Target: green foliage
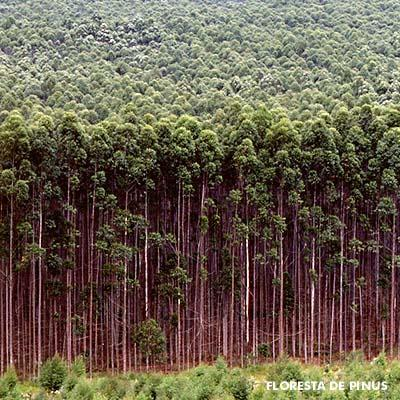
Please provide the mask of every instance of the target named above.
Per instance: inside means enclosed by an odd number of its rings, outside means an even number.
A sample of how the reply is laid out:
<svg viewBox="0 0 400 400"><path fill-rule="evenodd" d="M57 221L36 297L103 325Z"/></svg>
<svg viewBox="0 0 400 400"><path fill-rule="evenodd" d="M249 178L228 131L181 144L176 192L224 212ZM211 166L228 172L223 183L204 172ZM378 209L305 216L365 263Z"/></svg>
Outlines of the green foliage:
<svg viewBox="0 0 400 400"><path fill-rule="evenodd" d="M74 388L79 382L79 377L74 374L69 374L66 378L63 383L62 390L67 393L71 392Z"/></svg>
<svg viewBox="0 0 400 400"><path fill-rule="evenodd" d="M388 381L390 386L399 385L400 383L400 362L398 361L393 361L391 365L389 370L388 377Z"/></svg>
<svg viewBox="0 0 400 400"><path fill-rule="evenodd" d="M159 359L162 358L165 350L165 338L164 334L162 330L158 324L154 319L149 319L139 324L134 330L133 334L133 338L134 342L138 345L141 352L145 357L155 357Z"/></svg>
<svg viewBox="0 0 400 400"><path fill-rule="evenodd" d="M76 376L79 377L84 377L86 374L86 363L84 357L80 356L75 359L71 366L71 373Z"/></svg>
<svg viewBox="0 0 400 400"><path fill-rule="evenodd" d="M140 375L137 380L134 388L134 392L138 398L142 398L148 400L152 400L156 398L157 394L157 389L163 381L160 375ZM172 388L168 391L173 390Z"/></svg>
<svg viewBox="0 0 400 400"><path fill-rule="evenodd" d="M85 381L81 379L67 395L67 400L91 400L95 399L95 392L91 385ZM121 399L124 397L117 397L113 396L115 397L109 397L110 400L113 399L118 400L116 399Z"/></svg>
<svg viewBox="0 0 400 400"><path fill-rule="evenodd" d="M381 352L374 360L374 364L380 367L385 368L387 365L387 358L385 352Z"/></svg>
<svg viewBox="0 0 400 400"><path fill-rule="evenodd" d="M250 394L252 390L252 387L248 378L242 375L240 371L236 370L231 372L230 374L226 379L225 384L228 391L232 395L235 400L245 400L249 399Z"/></svg>
<svg viewBox="0 0 400 400"><path fill-rule="evenodd" d="M188 384L188 382L178 377L174 376L168 377L167 375L155 389L156 394L156 398L162 400L174 400L180 398L185 389Z"/></svg>
<svg viewBox="0 0 400 400"><path fill-rule="evenodd" d="M100 393L105 396L108 400L118 400L123 399L127 392L126 383L121 380L115 377L108 377L101 379L96 392Z"/></svg>
<svg viewBox="0 0 400 400"><path fill-rule="evenodd" d="M303 376L301 366L298 362L290 360L289 358L284 357L274 364L272 366L270 373L269 380L278 382L287 381L299 381L303 379Z"/></svg>
<svg viewBox="0 0 400 400"><path fill-rule="evenodd" d="M376 0L363 2L361 8L342 0L333 6L328 2L318 3L306 2L299 9L294 1L262 2L229 2L229 8L222 2L184 2L185 14L180 13L182 4L173 2L161 5L156 2L137 3L134 15L128 4L110 0L106 6L98 1L87 3L83 9L70 1L57 3L57 12L49 6L38 10L36 1L28 3L22 13L13 2L4 4L0 21L0 49L8 56L0 71L2 95L0 105L3 110L11 110L22 103L22 95L35 105L73 110L88 122L98 122L108 117L128 98L135 100L135 114L144 115L148 113L181 115L190 112L197 115L210 115L229 106L231 99L236 97L247 102L273 101L277 97L283 105L300 110L303 115L316 114L322 107L331 108L340 102L350 105L363 95L382 103L399 101L399 88L391 67L398 57L397 40L391 33L398 31L397 4L392 2L383 6ZM20 73L21 64L33 57L38 60L47 60L46 69L35 63L29 63L29 74ZM132 121L132 113L126 113L127 120ZM180 81L191 85L176 85ZM378 27L374 21L382 21Z"/></svg>
<svg viewBox="0 0 400 400"><path fill-rule="evenodd" d="M375 348L398 349L399 343L396 309L399 259L398 246L400 161L399 6L396 1L361 0L355 4L346 0L297 2L293 0L260 1L202 0L124 2L120 0L62 1L6 1L0 5L0 264L6 266L0 289L9 305L4 321L19 321L15 336L12 328L4 342L22 340L21 348L33 347L24 333L32 330L31 321L45 316L52 329L42 331L43 355L51 334L58 340L71 340L55 348L73 349L70 331L81 339L103 329L106 339L117 345L116 354L105 351L104 368L123 356L131 344L129 320L143 321L133 328L132 337L144 365L178 361L185 345L192 350L203 348L205 325L219 348L227 326L232 326L231 337L241 337L245 324L255 337L273 341L302 334L300 325L308 323L315 304L302 308L301 296L310 294L318 300L318 315L330 316L328 308L350 318L355 343ZM318 317L306 337L308 357L327 346L332 354L354 347L349 328ZM67 381L61 359L44 364L39 382L49 391L62 386L71 393L85 374L84 359L76 360ZM219 360L214 368L193 371L195 397L208 398L216 394L227 371ZM296 363L281 360L272 370L278 379L300 379L302 374ZM269 343L249 343L258 349L253 356L268 358L272 354ZM231 355L236 359L248 351L243 340L235 340ZM380 377L388 360L379 357L370 373ZM382 330L379 323L362 326L368 315L378 315L388 329ZM346 367L360 375L362 362L352 356ZM327 331L346 347L328 344ZM100 359L89 345L90 366ZM15 287L20 294L29 289L32 295L15 299ZM294 357L304 352L301 345L292 347ZM19 351L16 364L26 363ZM305 321L289 322L291 314ZM163 387L163 396L177 396ZM229 320L214 317L225 313ZM246 385L238 378L237 387ZM63 307L64 296L70 301Z"/></svg>
<svg viewBox="0 0 400 400"><path fill-rule="evenodd" d="M2 398L13 400L27 398L46 400L98 400L207 400L262 400L293 399L297 400L312 399L339 400L350 399L355 400L386 399L396 399L400 389L399 370L399 361L386 361L386 367L361 360L358 355L343 364L334 364L322 366L302 364L298 364L288 359L281 360L277 363L265 364L260 364L243 369L228 369L222 359L217 362L215 366L202 365L196 368L179 373L157 374L148 373L139 375L132 373L127 376L95 377L89 380L84 378L78 379L71 390L65 391L65 385L60 393L39 392L35 384L18 382L16 386ZM326 390L321 392L305 391L276 391L268 390L264 385L264 381L278 380L278 372L284 381L295 377L293 364L300 367L302 381L342 381L348 384L351 381L388 381L388 391L354 390L336 391Z"/></svg>
<svg viewBox="0 0 400 400"><path fill-rule="evenodd" d="M253 390L250 396L250 400L265 400L266 392L263 386L260 386Z"/></svg>
<svg viewBox="0 0 400 400"><path fill-rule="evenodd" d="M67 368L65 363L60 356L56 355L52 358L47 360L46 361L41 368L40 372L39 381L41 387L45 389L50 391L54 391L59 390L62 386L67 376Z"/></svg>
<svg viewBox="0 0 400 400"><path fill-rule="evenodd" d="M9 367L3 375L1 376L0 381L0 398L10 398L11 400L13 394L15 394L15 389L18 382L18 378L15 370L13 367Z"/></svg>
<svg viewBox="0 0 400 400"><path fill-rule="evenodd" d="M191 377L192 387L192 392L194 397L198 400L210 400L215 392L217 383L221 378L219 371L212 367L200 366L193 370L193 373Z"/></svg>
<svg viewBox="0 0 400 400"><path fill-rule="evenodd" d="M263 357L267 358L270 357L271 353L270 345L267 343L263 343L259 344L257 349L259 354Z"/></svg>
<svg viewBox="0 0 400 400"><path fill-rule="evenodd" d="M225 374L227 371L227 365L226 361L223 356L218 356L215 362L215 366L216 370L220 372L221 374Z"/></svg>

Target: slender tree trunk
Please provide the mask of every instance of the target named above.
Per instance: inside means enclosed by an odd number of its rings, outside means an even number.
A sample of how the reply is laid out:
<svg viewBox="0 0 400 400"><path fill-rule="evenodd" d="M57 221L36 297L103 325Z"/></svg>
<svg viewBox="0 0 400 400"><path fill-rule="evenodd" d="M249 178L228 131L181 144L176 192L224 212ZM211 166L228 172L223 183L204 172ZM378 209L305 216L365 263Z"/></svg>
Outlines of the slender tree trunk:
<svg viewBox="0 0 400 400"><path fill-rule="evenodd" d="M40 251L38 259L38 307L37 316L38 320L37 331L37 361L38 371L39 373L42 361L42 282L43 270L42 255ZM39 228L38 245L40 250L42 249L43 229L43 217L42 200L42 196L40 193L39 204Z"/></svg>
<svg viewBox="0 0 400 400"><path fill-rule="evenodd" d="M395 338L396 330L395 332L396 312L396 259L396 244L397 240L396 233L396 219L398 213L394 212L392 218L392 233L391 266L391 289L390 312L390 356L393 357L394 355Z"/></svg>
<svg viewBox="0 0 400 400"><path fill-rule="evenodd" d="M356 270L355 272L356 267L354 266L353 265L352 294L352 348L353 352L356 351L356 311L357 313L356 304ZM353 220L353 240L355 243L356 237L356 219L354 215ZM353 250L353 260L357 259L356 258L356 252L357 251Z"/></svg>
<svg viewBox="0 0 400 400"><path fill-rule="evenodd" d="M128 331L127 310L128 306L127 297L128 268L128 260L125 255L124 266L123 289L123 298L122 321L122 352L123 368L123 372L126 373L128 369L128 352L127 339ZM128 200L129 194L126 190L125 197L125 209L124 232L124 246L127 247L128 241Z"/></svg>
<svg viewBox="0 0 400 400"><path fill-rule="evenodd" d="M145 276L145 318L148 319L150 314L149 305L149 277L148 254L148 198L147 189L146 187L145 194L145 235L144 254Z"/></svg>
<svg viewBox="0 0 400 400"><path fill-rule="evenodd" d="M72 359L72 322L71 318L72 308L72 283L71 279L72 275L72 271L68 268L67 275L67 296L66 327L67 349L67 361L70 366ZM71 205L70 192L70 178L68 175L67 190L67 221L71 224L71 215L70 209ZM69 227L70 239L71 237L71 230Z"/></svg>
<svg viewBox="0 0 400 400"><path fill-rule="evenodd" d="M339 350L341 357L344 350L343 343L343 325L344 321L343 314L343 285L344 263L344 223L345 225L344 216L344 192L343 185L342 183L341 194L341 217L340 224L341 222L340 231L340 265L339 288L339 311L340 315L339 320Z"/></svg>
<svg viewBox="0 0 400 400"><path fill-rule="evenodd" d="M13 260L14 238L14 195L11 195L10 206L10 218L9 241L9 265L8 278L9 282L8 293L8 320L9 318L8 337L9 335L8 344L9 347L8 352L9 355L8 360L10 365L14 364L13 344L14 340L14 324L13 307L14 309L13 290L14 279L13 268Z"/></svg>
<svg viewBox="0 0 400 400"><path fill-rule="evenodd" d="M331 309L330 328L330 332L329 353L329 362L332 363L333 349L333 345L334 333L335 323L334 322L336 318L335 311L335 298L336 292L335 294L336 288L336 272L334 268L333 273L332 296Z"/></svg>
<svg viewBox="0 0 400 400"><path fill-rule="evenodd" d="M94 243L95 220L96 196L96 183L94 183L93 191L93 195L90 219L89 227L90 237L90 244L89 255L90 259L89 264L89 277L88 281L89 287L89 327L88 325L89 333L89 373L91 377L93 373L93 321L94 323L93 312L94 292L93 288L94 266L95 242ZM96 176L97 170L97 166L96 164L94 173Z"/></svg>
<svg viewBox="0 0 400 400"><path fill-rule="evenodd" d="M279 268L280 278L279 276L280 282L280 295L279 299L280 303L279 316L279 355L283 357L285 350L285 345L284 316L284 251L283 234L281 230L279 232ZM283 219L283 189L281 186L279 197L279 214Z"/></svg>

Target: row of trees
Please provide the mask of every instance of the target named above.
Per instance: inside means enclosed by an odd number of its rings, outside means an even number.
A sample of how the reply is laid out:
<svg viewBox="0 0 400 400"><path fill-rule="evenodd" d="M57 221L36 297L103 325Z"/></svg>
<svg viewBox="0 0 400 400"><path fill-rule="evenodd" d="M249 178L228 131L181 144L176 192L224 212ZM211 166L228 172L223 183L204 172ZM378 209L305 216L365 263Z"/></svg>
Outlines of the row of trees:
<svg viewBox="0 0 400 400"><path fill-rule="evenodd" d="M400 109L367 104L349 110L343 106L304 122L289 119L285 110L232 104L207 123L190 116L156 118L149 114L140 119L133 104L124 107L119 114L96 125L84 125L75 113L33 111L28 120L17 110L5 114L0 133L0 368L13 364L25 372L37 371L44 359L58 352L70 363L79 354L87 358L89 370L127 370L160 363L172 367L190 366L222 354L232 363L287 354L307 360L329 360L346 351L361 349L369 356L383 350L396 357L400 345L398 301L399 232L398 197L400 170Z"/></svg>

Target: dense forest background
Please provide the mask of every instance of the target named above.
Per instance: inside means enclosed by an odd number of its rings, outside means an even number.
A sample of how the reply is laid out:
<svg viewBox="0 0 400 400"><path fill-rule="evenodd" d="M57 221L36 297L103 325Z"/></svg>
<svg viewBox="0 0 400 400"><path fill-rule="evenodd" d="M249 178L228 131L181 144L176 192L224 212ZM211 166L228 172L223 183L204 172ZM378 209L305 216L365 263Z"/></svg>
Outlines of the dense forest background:
<svg viewBox="0 0 400 400"><path fill-rule="evenodd" d="M2 1L0 7L0 371L12 363L23 372L36 372L44 360L58 352L70 363L76 356L85 356L90 370L126 370L155 366L182 368L223 355L230 362L243 364L286 354L308 361L326 361L341 357L347 351L361 349L369 358L381 351L397 357L400 344L399 283L399 245L400 111L399 102L400 3L392 1L116 1Z"/></svg>
<svg viewBox="0 0 400 400"><path fill-rule="evenodd" d="M399 100L399 78L398 63L400 40L399 4L395 1L364 0L355 2L339 1L189 1L121 1L117 0L97 1L15 1L5 0L0 5L1 106L4 111L25 106L30 109L38 106L74 111L86 122L97 123L117 112L129 102L134 102L140 114L150 113L157 117L188 113L210 119L234 99L243 104L256 105L260 102L288 107L291 117L306 119L322 110L331 111L342 102L351 108L358 103L360 96L367 94L371 100L384 104Z"/></svg>

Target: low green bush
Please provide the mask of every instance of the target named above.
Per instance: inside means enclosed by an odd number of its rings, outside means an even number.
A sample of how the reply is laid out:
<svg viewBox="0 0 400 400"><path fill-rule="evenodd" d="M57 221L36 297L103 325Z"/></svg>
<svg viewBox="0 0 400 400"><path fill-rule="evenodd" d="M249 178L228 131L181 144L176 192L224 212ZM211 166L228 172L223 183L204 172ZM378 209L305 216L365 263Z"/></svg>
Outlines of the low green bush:
<svg viewBox="0 0 400 400"><path fill-rule="evenodd" d="M201 384L196 385L193 391L193 399L196 400L211 400L214 394L215 390L215 388L211 385L204 384L200 383Z"/></svg>
<svg viewBox="0 0 400 400"><path fill-rule="evenodd" d="M119 379L115 377L108 377L102 378L99 383L98 390L101 394L105 396L107 400L119 400L123 399L127 392L126 382Z"/></svg>
<svg viewBox="0 0 400 400"><path fill-rule="evenodd" d="M93 389L89 383L84 380L80 380L68 394L67 396L67 400L93 400L95 395L95 393Z"/></svg>
<svg viewBox="0 0 400 400"><path fill-rule="evenodd" d="M270 345L267 343L260 343L257 348L259 355L265 358L267 358L271 356L271 352Z"/></svg>
<svg viewBox="0 0 400 400"><path fill-rule="evenodd" d="M76 375L72 374L68 375L63 384L62 390L64 393L68 393L72 391L77 384L79 383L79 379Z"/></svg>
<svg viewBox="0 0 400 400"><path fill-rule="evenodd" d="M38 400L284 400L312 400L316 399L329 400L367 400L400 399L400 362L387 360L382 354L371 362L363 361L356 356L347 359L345 363L322 366L312 365L304 365L289 359L282 359L273 364L267 364L241 369L229 369L223 359L218 359L214 365L205 365L177 374L130 374L112 377L95 377L90 380L82 376L83 368L72 369L69 375L65 364L58 356L48 361L43 365L38 381L19 382L15 370L9 369L0 379L0 399L11 400L33 399ZM388 383L388 391L347 390L334 392L328 391L279 391L267 390L264 381L294 381L304 381L384 381ZM61 381L62 385L59 391Z"/></svg>
<svg viewBox="0 0 400 400"><path fill-rule="evenodd" d="M76 376L79 377L84 377L86 374L86 365L84 357L80 356L81 357L77 357L72 364L71 369L71 373Z"/></svg>
<svg viewBox="0 0 400 400"><path fill-rule="evenodd" d="M227 376L228 372L227 366L225 362L222 358L218 358L214 366L207 366L203 365L196 368L190 373L189 380L190 383L188 389L188 393L190 393L192 397L187 397L188 399L192 398L196 400L210 400L224 390L219 387L225 377Z"/></svg>
<svg viewBox="0 0 400 400"><path fill-rule="evenodd" d="M392 363L387 376L388 383L392 386L395 385L399 385L400 383L400 362L398 361L397 361L392 362Z"/></svg>
<svg viewBox="0 0 400 400"><path fill-rule="evenodd" d="M227 364L224 358L220 356L221 357L218 357L215 363L215 366L213 370L213 376L216 382L219 384L222 380L228 373L228 369Z"/></svg>
<svg viewBox="0 0 400 400"><path fill-rule="evenodd" d="M248 400L252 390L252 386L248 378L241 374L240 370L233 370L227 378L225 382L225 386L227 390L227 392L231 394L235 400Z"/></svg>
<svg viewBox="0 0 400 400"><path fill-rule="evenodd" d="M7 369L7 370L1 378L0 381L0 399L5 398L11 398L15 393L16 386L18 382L18 378L15 369L11 367Z"/></svg>
<svg viewBox="0 0 400 400"><path fill-rule="evenodd" d="M40 386L44 389L51 391L55 391L59 390L62 386L67 376L67 367L64 361L57 355L52 358L47 360L43 365L40 372L39 381Z"/></svg>
<svg viewBox="0 0 400 400"><path fill-rule="evenodd" d="M383 368L386 368L387 364L387 358L385 352L381 352L374 360L373 362L374 364Z"/></svg>
<svg viewBox="0 0 400 400"><path fill-rule="evenodd" d="M147 399L152 400L157 398L157 391L158 387L162 382L163 379L158 375L149 375L141 374L138 378L134 387L134 392L137 396L147 400Z"/></svg>
<svg viewBox="0 0 400 400"><path fill-rule="evenodd" d="M303 374L301 365L297 362L291 360L287 358L283 358L271 366L269 379L267 380L279 382L286 381L301 381L303 378Z"/></svg>
<svg viewBox="0 0 400 400"><path fill-rule="evenodd" d="M182 394L187 386L188 386L190 381L186 380L181 377L173 375L174 376L166 376L160 383L156 388L156 396L157 400L174 400L179 399Z"/></svg>
<svg viewBox="0 0 400 400"><path fill-rule="evenodd" d="M253 390L250 396L250 400L264 400L264 396L266 395L266 391L264 387L263 386L259 386Z"/></svg>

